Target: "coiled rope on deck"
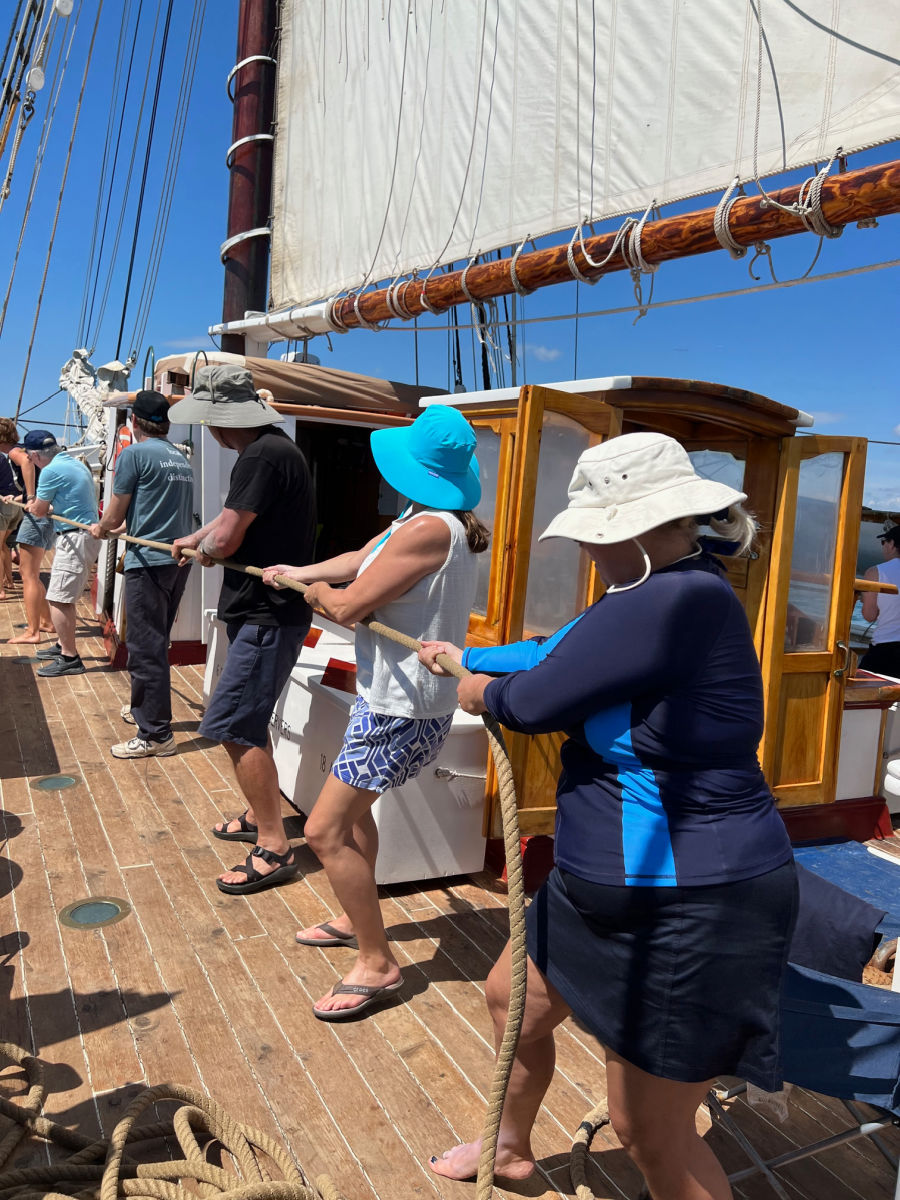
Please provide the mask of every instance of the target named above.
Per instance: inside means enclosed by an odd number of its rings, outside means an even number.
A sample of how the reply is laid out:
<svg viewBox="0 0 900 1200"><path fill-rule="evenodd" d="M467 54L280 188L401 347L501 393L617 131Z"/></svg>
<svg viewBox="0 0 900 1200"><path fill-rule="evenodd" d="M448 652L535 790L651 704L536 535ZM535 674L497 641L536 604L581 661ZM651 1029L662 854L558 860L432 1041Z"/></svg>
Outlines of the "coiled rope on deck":
<svg viewBox="0 0 900 1200"><path fill-rule="evenodd" d="M510 1000L505 1028L498 1051L482 1136L482 1148L476 1184L476 1200L489 1200L492 1193L498 1134L507 1089L520 1033L525 1006L527 967L524 878L514 779L510 760L499 722L488 712L482 715L496 771L506 858L511 951ZM364 618L360 623L367 625L373 632L416 652L422 647L420 642L371 618ZM125 542L170 553L174 547L168 543L126 535L119 536ZM228 569L262 578L262 568L216 558L216 563ZM438 655L438 664L460 680L472 673L445 655ZM305 593L307 586L284 575L274 577L281 586ZM90 525L52 514L52 520L89 532ZM196 550L184 549L184 555L193 558L203 557ZM260 1196L248 1196L242 1200L265 1200ZM114 1200L114 1196L104 1194L100 1200ZM176 1200L167 1191L164 1200ZM293 1200L308 1200L304 1195Z"/></svg>
<svg viewBox="0 0 900 1200"><path fill-rule="evenodd" d="M0 1042L0 1056L23 1067L28 1083L27 1094L19 1104L0 1096L0 1113L15 1122L0 1140L0 1197L15 1195L17 1200L46 1200L73 1192L76 1196L112 1200L124 1197L159 1200L197 1200L197 1194L214 1200L344 1200L330 1178L322 1175L311 1185L288 1151L265 1134L238 1124L213 1100L199 1092L177 1085L165 1084L143 1090L133 1100L107 1141L86 1136L39 1115L46 1093L40 1061L13 1044ZM66 1160L52 1165L6 1170L6 1165L18 1146L29 1135L74 1151ZM126 1153L128 1146L175 1135L185 1158L140 1163ZM180 1103L171 1120L134 1128L139 1117L153 1105L172 1101ZM208 1162L206 1150L217 1143L229 1157L237 1174ZM271 1178L272 1167L282 1174L282 1179Z"/></svg>

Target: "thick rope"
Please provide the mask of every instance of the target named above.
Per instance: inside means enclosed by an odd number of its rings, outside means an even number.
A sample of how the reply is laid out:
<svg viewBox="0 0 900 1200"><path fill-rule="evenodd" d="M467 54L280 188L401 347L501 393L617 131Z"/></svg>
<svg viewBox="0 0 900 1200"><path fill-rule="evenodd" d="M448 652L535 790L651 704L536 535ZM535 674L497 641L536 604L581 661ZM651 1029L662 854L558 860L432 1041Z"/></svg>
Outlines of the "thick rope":
<svg viewBox="0 0 900 1200"><path fill-rule="evenodd" d="M0 1097L0 1112L14 1123L0 1143L0 1197L47 1199L72 1193L93 1200L116 1200L120 1197L153 1197L159 1200L197 1200L198 1194L210 1200L343 1200L340 1192L326 1175L310 1183L290 1154L269 1136L238 1124L218 1105L202 1093L177 1085L165 1084L144 1090L134 1099L108 1141L89 1138L39 1115L46 1093L40 1062L18 1046L0 1042L0 1056L23 1067L28 1083L27 1095L18 1103ZM75 1151L66 1160L49 1166L7 1169L7 1164L21 1141L28 1136ZM154 1162L138 1162L126 1153L128 1146L175 1136L185 1157ZM172 1100L180 1104L171 1120L133 1128L139 1117L151 1106ZM206 1149L216 1142L230 1158L235 1170L226 1170L207 1161ZM283 1176L280 1180L269 1178L273 1168Z"/></svg>
<svg viewBox="0 0 900 1200"><path fill-rule="evenodd" d="M500 725L489 712L482 715L497 775L507 866L511 953L510 1001L505 1029L498 1052L482 1137L482 1150L476 1184L476 1200L489 1200L493 1187L494 1168L500 1121L524 1014L527 971L527 955L525 941L525 901L523 868L514 779L511 764ZM360 623L367 625L374 633L416 652L422 647L420 642L371 618L364 618ZM125 542L170 553L172 544L121 534ZM437 662L456 678L461 679L472 673L445 655L438 655ZM262 577L262 568L217 558L218 565L253 576ZM305 593L308 586L283 575L274 577L281 586ZM89 532L90 525L52 514L52 520ZM196 550L184 549L185 557L202 557ZM262 1197L246 1196L240 1200L262 1200ZM114 1200L113 1195L103 1195L100 1200Z"/></svg>

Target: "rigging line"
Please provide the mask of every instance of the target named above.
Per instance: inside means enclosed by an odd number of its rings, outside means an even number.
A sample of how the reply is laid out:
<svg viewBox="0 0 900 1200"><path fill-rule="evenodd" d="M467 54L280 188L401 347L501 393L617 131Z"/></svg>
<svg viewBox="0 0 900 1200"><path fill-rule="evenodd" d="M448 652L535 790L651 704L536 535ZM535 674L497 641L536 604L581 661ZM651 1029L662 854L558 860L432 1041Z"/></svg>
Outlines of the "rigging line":
<svg viewBox="0 0 900 1200"><path fill-rule="evenodd" d="M57 200L36 308L15 412L16 418L19 415L30 363L56 232L70 164L75 137L83 101L97 33L103 8L103 0L98 0L94 24L85 64L80 91L74 115L64 168ZM75 20L76 25L83 6L79 6Z"/></svg>
<svg viewBox="0 0 900 1200"><path fill-rule="evenodd" d="M168 0L168 4L159 57L155 89L149 124L138 203L124 296L115 357L119 359L136 253L145 194L159 99L162 91L162 79L174 0Z"/></svg>
<svg viewBox="0 0 900 1200"><path fill-rule="evenodd" d="M137 349L142 345L148 324L165 245L186 129L195 76L207 0L194 0L194 8L186 41L186 50L170 147L165 167L155 223L140 293L141 298L131 337L131 346ZM166 180L172 180L167 187Z"/></svg>
<svg viewBox="0 0 900 1200"><path fill-rule="evenodd" d="M109 113L100 170L92 231L76 338L76 344L86 345L88 300L93 280L99 272L99 261L94 265L104 193L108 204L111 189L106 185L113 131L117 115L120 134L126 104L119 104L118 97L125 58L124 43L131 16L132 0L126 0L120 27L115 57L116 65L111 88ZM119 144L117 139L116 150Z"/></svg>
<svg viewBox="0 0 900 1200"><path fill-rule="evenodd" d="M11 69L10 51L17 26L20 19L24 0L17 0L17 6L15 14L13 17L7 41L0 64L0 70L5 69L9 60Z"/></svg>
<svg viewBox="0 0 900 1200"><path fill-rule="evenodd" d="M64 390L60 387L55 391L29 408L22 411L19 415L19 419L23 418L33 412L47 403L62 391Z"/></svg>
<svg viewBox="0 0 900 1200"><path fill-rule="evenodd" d="M152 52L146 55L146 66L139 105L134 136L131 140L131 152L125 176L126 181L125 194L119 207L115 231L105 278L102 288L99 309L93 334L88 333L89 343L98 340L111 293L112 278L118 261L118 253L123 231L128 201L130 196L135 162L137 157L139 138L152 70L153 59ZM163 0L158 0L152 33L149 42L151 49L155 45L161 17ZM104 237L109 208L109 203L104 218ZM112 196L111 190L108 199L111 204Z"/></svg>
<svg viewBox="0 0 900 1200"><path fill-rule="evenodd" d="M758 286L654 302L643 307L652 310L681 306L689 304L749 295L849 277L900 266L900 258L799 279L762 284ZM610 315L619 315L639 311L641 306L630 305L577 313L557 314L528 318L521 318L516 321L518 327L578 319L581 320ZM420 332L444 331L448 327L432 325L421 325ZM450 330L457 329L464 330L477 328L476 323L463 323L449 326ZM411 332L406 326L385 326L386 332L401 333Z"/></svg>
<svg viewBox="0 0 900 1200"><path fill-rule="evenodd" d="M16 70L16 61L21 62L18 71L20 84L23 70L27 65L37 28L43 15L45 6L44 0L40 0L38 5L33 14L33 22L28 21L32 16L31 6L27 9L21 24L10 64L10 68L3 85L3 90L0 94L0 114L4 111L13 97L15 88L11 79ZM31 31L27 34L28 44L24 46L29 25Z"/></svg>
<svg viewBox="0 0 900 1200"><path fill-rule="evenodd" d="M62 88L66 70L74 41L74 25L70 34L69 43L62 66L62 44L59 50L54 68L50 91L54 98L46 111L37 149L28 193L20 227L20 232L0 315L0 335L4 327L14 281L36 190L52 125Z"/></svg>

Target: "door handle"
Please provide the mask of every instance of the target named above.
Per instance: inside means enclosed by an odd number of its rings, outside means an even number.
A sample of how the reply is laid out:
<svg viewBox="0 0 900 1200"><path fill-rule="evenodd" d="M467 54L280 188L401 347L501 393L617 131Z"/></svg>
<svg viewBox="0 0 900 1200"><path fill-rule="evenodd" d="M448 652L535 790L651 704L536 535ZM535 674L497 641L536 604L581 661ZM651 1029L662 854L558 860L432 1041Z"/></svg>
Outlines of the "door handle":
<svg viewBox="0 0 900 1200"><path fill-rule="evenodd" d="M850 655L850 650L849 645L841 641L837 641L837 648L843 651L843 662L841 666L834 669L833 674L834 678L843 678L847 671L849 665Z"/></svg>

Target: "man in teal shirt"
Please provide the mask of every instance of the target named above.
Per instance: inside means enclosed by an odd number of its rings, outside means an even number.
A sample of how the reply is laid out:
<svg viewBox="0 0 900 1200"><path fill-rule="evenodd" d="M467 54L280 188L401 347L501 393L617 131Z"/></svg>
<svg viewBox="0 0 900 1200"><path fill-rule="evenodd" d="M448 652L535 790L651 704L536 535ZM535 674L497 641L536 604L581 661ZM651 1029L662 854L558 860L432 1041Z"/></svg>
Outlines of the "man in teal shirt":
<svg viewBox="0 0 900 1200"><path fill-rule="evenodd" d="M37 657L48 659L47 665L38 670L37 675L48 677L84 673L85 669L75 645L76 604L83 591L90 571L96 560L99 547L88 531L58 522L55 554L46 596L57 637L57 645L38 652ZM53 434L45 430L32 430L26 434L23 445L34 465L40 468L36 497L25 506L27 512L38 518L54 515L89 525L97 520L97 504L93 478L88 467L65 453Z"/></svg>
<svg viewBox="0 0 900 1200"><path fill-rule="evenodd" d="M135 736L110 748L114 758L137 758L172 755L177 751L171 729L171 691L168 655L169 636L188 577L188 570L179 568L168 549L162 551L130 543L124 559L128 669L131 676L131 701L121 711L122 719L138 728ZM111 496L106 499L102 519L92 526L91 532L99 539L119 530L123 522L130 536L169 544L193 531L193 479L191 467L181 450L169 442L168 400L157 392L146 390L137 392L132 406L134 443L121 452L116 462Z"/></svg>

